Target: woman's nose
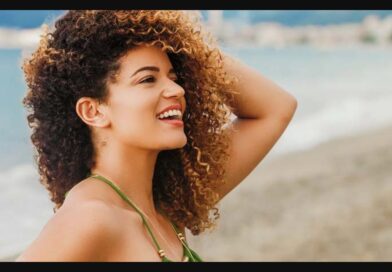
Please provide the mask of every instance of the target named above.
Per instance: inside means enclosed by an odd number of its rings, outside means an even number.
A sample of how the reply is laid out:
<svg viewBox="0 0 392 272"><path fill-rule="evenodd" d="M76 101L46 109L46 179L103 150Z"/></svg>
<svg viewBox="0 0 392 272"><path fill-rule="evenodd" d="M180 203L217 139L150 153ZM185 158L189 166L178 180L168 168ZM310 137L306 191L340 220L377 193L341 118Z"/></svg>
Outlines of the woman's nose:
<svg viewBox="0 0 392 272"><path fill-rule="evenodd" d="M180 97L184 96L185 92L185 90L179 85L174 82L171 82L171 84L169 83L166 87L164 91L164 95L169 97L173 96Z"/></svg>

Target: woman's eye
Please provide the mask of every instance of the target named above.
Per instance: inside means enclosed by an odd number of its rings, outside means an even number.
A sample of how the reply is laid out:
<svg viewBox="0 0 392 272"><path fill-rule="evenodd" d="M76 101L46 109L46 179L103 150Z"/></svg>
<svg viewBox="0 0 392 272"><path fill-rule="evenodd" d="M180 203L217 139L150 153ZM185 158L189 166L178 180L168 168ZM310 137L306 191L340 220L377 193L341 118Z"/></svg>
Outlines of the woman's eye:
<svg viewBox="0 0 392 272"><path fill-rule="evenodd" d="M151 83L155 82L155 78L153 77L150 77L146 78L139 82L140 83Z"/></svg>

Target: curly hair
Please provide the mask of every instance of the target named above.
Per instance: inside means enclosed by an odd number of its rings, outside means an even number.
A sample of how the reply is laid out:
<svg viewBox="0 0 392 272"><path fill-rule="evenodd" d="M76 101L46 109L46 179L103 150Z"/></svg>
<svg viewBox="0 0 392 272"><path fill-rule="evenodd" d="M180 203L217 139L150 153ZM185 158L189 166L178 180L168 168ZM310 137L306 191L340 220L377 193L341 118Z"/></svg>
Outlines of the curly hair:
<svg viewBox="0 0 392 272"><path fill-rule="evenodd" d="M34 157L40 177L40 181L50 193L51 201L55 203L54 212L61 206L65 197L65 193L88 175L95 162L95 149L90 129L77 115L75 107L77 100L82 97L91 97L105 102L108 96L108 83L120 67L119 60L128 50L140 45L154 45L166 52L178 76L180 85L186 90L185 97L187 105L183 118L187 143L183 148L159 151L153 177L153 190L154 202L177 226L189 228L193 235L197 235L209 228L217 226L215 220L219 218L217 187L225 182L224 164L228 157L229 141L228 130L222 128L229 123L230 107L235 92L232 87L235 78L228 75L223 68L222 54L211 34L203 29L200 17L189 11L156 11L128 10L124 11L104 10L66 11L42 36L38 47L29 58L24 59L23 68L28 89L22 103L29 111L27 118L28 124L32 131L31 140L36 150Z"/></svg>

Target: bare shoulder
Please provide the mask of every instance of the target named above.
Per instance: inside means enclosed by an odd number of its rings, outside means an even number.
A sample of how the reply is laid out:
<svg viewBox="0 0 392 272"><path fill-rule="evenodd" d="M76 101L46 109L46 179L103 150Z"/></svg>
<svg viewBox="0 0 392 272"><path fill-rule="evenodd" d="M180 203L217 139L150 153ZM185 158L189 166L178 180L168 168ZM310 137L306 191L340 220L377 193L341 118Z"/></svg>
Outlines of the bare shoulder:
<svg viewBox="0 0 392 272"><path fill-rule="evenodd" d="M112 212L112 208L102 201L96 200L86 200L71 204L63 205L47 223L38 236L28 248L18 257L16 261L104 261L109 252L110 248L119 240L119 228L115 219L116 215Z"/></svg>

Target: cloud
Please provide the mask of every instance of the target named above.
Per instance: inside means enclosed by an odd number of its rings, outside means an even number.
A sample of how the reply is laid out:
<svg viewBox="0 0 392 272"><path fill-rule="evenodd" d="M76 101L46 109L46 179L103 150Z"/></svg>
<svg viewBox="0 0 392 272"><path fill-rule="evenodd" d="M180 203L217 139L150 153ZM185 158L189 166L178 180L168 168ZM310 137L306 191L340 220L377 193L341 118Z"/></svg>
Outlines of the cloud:
<svg viewBox="0 0 392 272"><path fill-rule="evenodd" d="M41 27L37 28L23 29L8 28L0 27L0 49L30 49L35 48L38 44L40 39L40 35L43 33L43 29Z"/></svg>

